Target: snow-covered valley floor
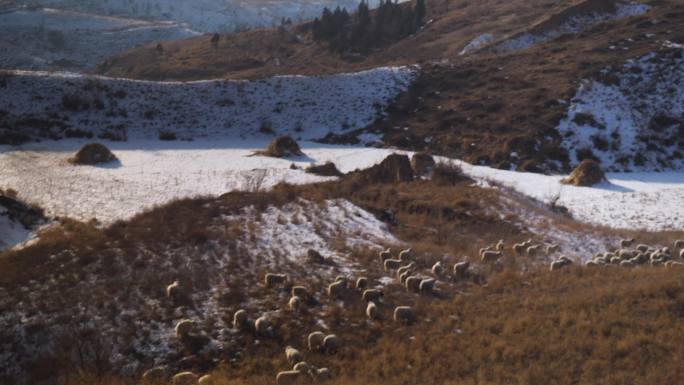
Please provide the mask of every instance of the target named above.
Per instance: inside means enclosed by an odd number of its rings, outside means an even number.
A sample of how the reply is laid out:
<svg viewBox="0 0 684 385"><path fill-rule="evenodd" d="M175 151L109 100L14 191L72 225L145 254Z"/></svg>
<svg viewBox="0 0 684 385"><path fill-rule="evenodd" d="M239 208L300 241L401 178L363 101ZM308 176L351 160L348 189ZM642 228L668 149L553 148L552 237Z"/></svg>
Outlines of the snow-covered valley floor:
<svg viewBox="0 0 684 385"><path fill-rule="evenodd" d="M128 218L147 209L181 198L208 195L219 195L235 189L246 190L269 187L283 181L299 184L316 182L329 179L304 172L303 168L313 163L334 162L342 172L369 167L384 159L393 150L363 147L333 146L310 142L300 143L306 156L289 159L252 156L253 152L266 147L266 140L205 140L165 142L155 141L110 142L106 143L118 158L118 162L99 167L74 166L65 161L85 142L78 140L63 140L0 148L0 177L4 188L16 189L21 199L44 208L49 216L66 216L84 220L95 218L104 223ZM589 188L560 185L562 177L502 170L455 161L463 168L464 172L485 185L506 187L543 202L558 198L557 203L567 207L574 218L588 223L626 229L671 230L684 230L684 171L627 173L608 173L609 182ZM293 163L299 169L290 169Z"/></svg>

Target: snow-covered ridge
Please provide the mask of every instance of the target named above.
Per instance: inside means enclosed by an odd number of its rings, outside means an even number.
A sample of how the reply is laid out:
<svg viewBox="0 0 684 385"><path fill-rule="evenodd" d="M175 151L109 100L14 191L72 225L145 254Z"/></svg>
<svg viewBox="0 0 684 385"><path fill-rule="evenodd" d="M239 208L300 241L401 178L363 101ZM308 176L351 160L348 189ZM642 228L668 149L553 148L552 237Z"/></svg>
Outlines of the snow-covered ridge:
<svg viewBox="0 0 684 385"><path fill-rule="evenodd" d="M570 17L559 25L549 29L541 26L540 31L534 31L524 32L513 36L494 45L492 49L496 52L504 53L522 50L553 39L565 34L576 34L581 32L596 24L607 21L643 14L650 10L650 6L645 4L637 3L617 3L616 8L614 13L594 12L576 14Z"/></svg>
<svg viewBox="0 0 684 385"><path fill-rule="evenodd" d="M603 167L609 170L654 170L681 169L684 165L684 49L666 43L666 48L661 52L649 54L637 60L631 60L620 69L604 69L599 79L584 81L573 98L566 117L559 123L558 130L564 137L563 146L568 150L573 164L578 163L578 153L585 156L589 153L600 160Z"/></svg>
<svg viewBox="0 0 684 385"><path fill-rule="evenodd" d="M164 82L142 81L65 73L14 71L0 76L0 117L7 126L42 137L56 137L86 135L119 139L156 139L162 134L173 134L180 139L207 137L218 138L251 137L261 134L289 134L298 139L319 139L330 133L342 133L365 127L384 114L386 108L399 93L407 89L417 72L417 67L382 67L361 72L321 76L278 76L256 81L226 80L213 80L190 82Z"/></svg>
<svg viewBox="0 0 684 385"><path fill-rule="evenodd" d="M194 31L182 24L174 22L150 21L135 19L101 16L100 15L46 8L42 9L30 9L21 8L8 12L0 13L0 68L23 69L54 69L52 68L79 70L93 67L111 55L144 44L157 41L182 39L197 36L199 32Z"/></svg>

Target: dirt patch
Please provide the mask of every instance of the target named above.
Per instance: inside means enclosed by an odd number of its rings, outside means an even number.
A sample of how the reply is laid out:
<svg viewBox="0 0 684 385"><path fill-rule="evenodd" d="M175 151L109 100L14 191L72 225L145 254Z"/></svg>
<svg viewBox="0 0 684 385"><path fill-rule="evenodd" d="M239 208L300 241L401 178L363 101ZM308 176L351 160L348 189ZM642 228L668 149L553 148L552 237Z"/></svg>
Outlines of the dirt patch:
<svg viewBox="0 0 684 385"><path fill-rule="evenodd" d="M85 145L71 158L68 161L73 164L78 165L94 165L112 162L117 160L116 156L105 146L99 143L91 143Z"/></svg>
<svg viewBox="0 0 684 385"><path fill-rule="evenodd" d="M573 170L569 177L563 179L560 183L578 186L589 187L606 180L605 174L604 173L597 162L591 159L585 159Z"/></svg>

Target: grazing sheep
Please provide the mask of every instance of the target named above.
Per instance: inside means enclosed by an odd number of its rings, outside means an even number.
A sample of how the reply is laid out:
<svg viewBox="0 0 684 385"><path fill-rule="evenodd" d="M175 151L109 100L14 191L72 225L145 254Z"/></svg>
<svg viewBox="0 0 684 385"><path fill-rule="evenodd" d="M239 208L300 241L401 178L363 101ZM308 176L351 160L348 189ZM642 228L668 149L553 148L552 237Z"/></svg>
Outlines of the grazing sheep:
<svg viewBox="0 0 684 385"><path fill-rule="evenodd" d="M407 306L397 306L394 311L394 322L401 322L405 324L409 324L413 322L414 318L414 315L411 307Z"/></svg>
<svg viewBox="0 0 684 385"><path fill-rule="evenodd" d="M514 243L513 249L516 254L520 256L524 254L526 250L527 245L524 243L516 243L515 245Z"/></svg>
<svg viewBox="0 0 684 385"><path fill-rule="evenodd" d="M174 281L174 282L166 287L166 295L167 297L172 299L177 296L181 292L180 285L178 281Z"/></svg>
<svg viewBox="0 0 684 385"><path fill-rule="evenodd" d="M684 249L684 240L676 240L674 243L674 248L677 249Z"/></svg>
<svg viewBox="0 0 684 385"><path fill-rule="evenodd" d="M336 352L340 344L339 338L335 335L334 334L330 334L325 337L322 344L322 348L324 352L328 353L332 353Z"/></svg>
<svg viewBox="0 0 684 385"><path fill-rule="evenodd" d="M322 348L323 341L325 337L324 333L320 332L321 331L317 331L309 334L308 339L308 347L310 351L319 350Z"/></svg>
<svg viewBox="0 0 684 385"><path fill-rule="evenodd" d="M405 283L405 287L407 291L412 292L416 292L419 290L421 279L421 277L415 276L410 276L406 278Z"/></svg>
<svg viewBox="0 0 684 385"><path fill-rule="evenodd" d="M505 246L503 238L497 242L495 249L500 252L503 252Z"/></svg>
<svg viewBox="0 0 684 385"><path fill-rule="evenodd" d="M280 274L268 273L265 275L264 282L266 287L272 287L276 285L284 284L288 279L287 275L283 274Z"/></svg>
<svg viewBox="0 0 684 385"><path fill-rule="evenodd" d="M621 262L621 258L617 256L615 256L611 258L610 261L611 264L619 264Z"/></svg>
<svg viewBox="0 0 684 385"><path fill-rule="evenodd" d="M484 253L488 251L492 251L492 247L490 246L485 246L487 247L480 248L478 252L478 254L481 258L482 257Z"/></svg>
<svg viewBox="0 0 684 385"><path fill-rule="evenodd" d="M550 266L550 270L553 271L559 270L571 263L566 260L562 259L558 259L560 260L553 261Z"/></svg>
<svg viewBox="0 0 684 385"><path fill-rule="evenodd" d="M166 368L159 366L147 370L143 373L142 378L143 382L161 383L166 377Z"/></svg>
<svg viewBox="0 0 684 385"><path fill-rule="evenodd" d="M291 385L297 383L302 373L298 372L300 371L293 370L289 371L282 371L278 373L276 377L276 381L277 385Z"/></svg>
<svg viewBox="0 0 684 385"><path fill-rule="evenodd" d="M384 271L388 271L392 269L397 269L402 266L402 265L404 261L403 261L399 259L388 259L384 261Z"/></svg>
<svg viewBox="0 0 684 385"><path fill-rule="evenodd" d="M399 254L399 259L402 261L408 261L412 260L413 257L411 248L407 248L409 249L402 250Z"/></svg>
<svg viewBox="0 0 684 385"><path fill-rule="evenodd" d="M199 378L198 382L196 383L199 385L217 385L217 382L213 375L208 374Z"/></svg>
<svg viewBox="0 0 684 385"><path fill-rule="evenodd" d="M285 349L286 358L289 364L292 365L302 361L302 355L299 350L298 350L291 346L287 346Z"/></svg>
<svg viewBox="0 0 684 385"><path fill-rule="evenodd" d="M636 266L633 263L628 260L624 260L620 262L620 266L622 267L626 267L630 268Z"/></svg>
<svg viewBox="0 0 684 385"><path fill-rule="evenodd" d="M297 312L300 310L302 301L300 297L296 296L292 296L288 302L288 306L292 312Z"/></svg>
<svg viewBox="0 0 684 385"><path fill-rule="evenodd" d="M684 259L684 250L683 248L680 252L679 257L680 259Z"/></svg>
<svg viewBox="0 0 684 385"><path fill-rule="evenodd" d="M413 272L411 271L405 271L399 276L399 280L402 285L404 285L407 278L413 274Z"/></svg>
<svg viewBox="0 0 684 385"><path fill-rule="evenodd" d="M617 254L623 260L634 258L636 256L636 252L632 250L622 249L620 249Z"/></svg>
<svg viewBox="0 0 684 385"><path fill-rule="evenodd" d="M537 255L541 248L541 245L533 245L535 246L531 246L527 247L526 251L526 255L529 257L532 257Z"/></svg>
<svg viewBox="0 0 684 385"><path fill-rule="evenodd" d="M493 251L489 250L482 253L481 258L482 262L485 263L493 263L497 261L502 255L502 253L498 251Z"/></svg>
<svg viewBox="0 0 684 385"><path fill-rule="evenodd" d="M631 238L633 239L624 239L620 241L620 247L624 249L624 248L628 248L632 246L635 242L635 239Z"/></svg>
<svg viewBox="0 0 684 385"><path fill-rule="evenodd" d="M266 335L270 334L269 327L270 329L270 323L266 316L262 316L255 320L255 329L257 333L258 334L262 335Z"/></svg>
<svg viewBox="0 0 684 385"><path fill-rule="evenodd" d="M368 318L368 319L373 320L377 319L379 315L379 311L375 303L373 302L369 302L366 309L366 314Z"/></svg>
<svg viewBox="0 0 684 385"><path fill-rule="evenodd" d="M319 368L314 371L314 376L316 380L320 382L325 381L331 378L331 376L330 372L328 368Z"/></svg>
<svg viewBox="0 0 684 385"><path fill-rule="evenodd" d="M196 385L196 384L198 380L198 376L195 374L191 372L182 372L175 374L172 378L172 384L175 385Z"/></svg>
<svg viewBox="0 0 684 385"><path fill-rule="evenodd" d="M330 298L336 299L342 297L346 289L346 281L335 281L328 286L327 291L328 294Z"/></svg>
<svg viewBox="0 0 684 385"><path fill-rule="evenodd" d="M649 246L644 244L640 244L636 246L636 250L642 253L646 253L649 249Z"/></svg>
<svg viewBox="0 0 684 385"><path fill-rule="evenodd" d="M547 246L545 252L547 256L554 254L559 251L559 247L560 248L558 244L552 244Z"/></svg>
<svg viewBox="0 0 684 385"><path fill-rule="evenodd" d="M302 361L297 363L293 366L293 370L299 371L301 373L307 373L311 370L311 366L306 362L304 361Z"/></svg>
<svg viewBox="0 0 684 385"><path fill-rule="evenodd" d="M379 254L380 259L383 264L385 260L393 258L392 257L391 249L388 248L388 249L381 251Z"/></svg>
<svg viewBox="0 0 684 385"><path fill-rule="evenodd" d="M444 268L440 260L433 265L431 270L434 275L438 277L439 277L443 276L444 272Z"/></svg>
<svg viewBox="0 0 684 385"><path fill-rule="evenodd" d="M567 262L565 263L567 264L572 264L574 263L573 260L564 255L559 257L559 260Z"/></svg>
<svg viewBox="0 0 684 385"><path fill-rule="evenodd" d="M191 320L187 319L183 319L176 324L175 329L175 333L177 338L181 338L181 339L188 335L195 327L195 322Z"/></svg>
<svg viewBox="0 0 684 385"><path fill-rule="evenodd" d="M365 302L376 302L383 296L383 292L381 290L377 289L368 289L363 292L362 296L362 300Z"/></svg>
<svg viewBox="0 0 684 385"><path fill-rule="evenodd" d="M433 278L428 278L420 281L419 288L420 292L430 294L428 293L432 293L436 282L437 281Z"/></svg>
<svg viewBox="0 0 684 385"><path fill-rule="evenodd" d="M402 266L398 268L396 273L398 278L399 277L404 273L404 272L412 270L414 268L415 264L416 263L412 262L407 265Z"/></svg>
<svg viewBox="0 0 684 385"><path fill-rule="evenodd" d="M361 290L366 289L368 285L368 281L366 277L359 277L356 281L355 287L357 290Z"/></svg>
<svg viewBox="0 0 684 385"><path fill-rule="evenodd" d="M292 297L298 297L302 299L304 299L308 298L308 291L306 287L302 286L293 286L291 290L291 293Z"/></svg>
<svg viewBox="0 0 684 385"><path fill-rule="evenodd" d="M243 309L239 309L234 313L233 322L233 328L236 329L245 329L248 325L248 317L247 312Z"/></svg>
<svg viewBox="0 0 684 385"><path fill-rule="evenodd" d="M600 266L600 263L595 260L590 260L586 262L585 266L588 267L596 267Z"/></svg>
<svg viewBox="0 0 684 385"><path fill-rule="evenodd" d="M661 266L663 264L662 261L655 259L657 260L652 260L650 261L650 265L653 267Z"/></svg>
<svg viewBox="0 0 684 385"><path fill-rule="evenodd" d="M684 263L677 261L667 261L665 264L665 266L669 268L676 267L684 267Z"/></svg>
<svg viewBox="0 0 684 385"><path fill-rule="evenodd" d="M467 277L470 264L467 260L462 262L456 263L453 268L453 275L457 278L461 279Z"/></svg>

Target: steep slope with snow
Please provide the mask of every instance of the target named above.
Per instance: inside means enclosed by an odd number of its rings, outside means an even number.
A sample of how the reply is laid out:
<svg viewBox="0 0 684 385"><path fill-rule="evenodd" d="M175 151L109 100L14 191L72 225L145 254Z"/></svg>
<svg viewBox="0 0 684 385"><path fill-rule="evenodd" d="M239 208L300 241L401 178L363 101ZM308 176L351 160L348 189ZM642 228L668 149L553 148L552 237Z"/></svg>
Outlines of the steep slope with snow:
<svg viewBox="0 0 684 385"><path fill-rule="evenodd" d="M153 22L135 19L109 17L92 14L54 9L21 9L0 13L0 68L9 69L58 69L81 70L90 68L111 55L143 44L165 40L185 39L200 34L176 22Z"/></svg>
<svg viewBox="0 0 684 385"><path fill-rule="evenodd" d="M21 71L4 73L0 79L0 126L8 127L15 133L54 138L65 137L99 137L119 140L134 139L155 139L165 135L175 135L178 139L251 137L255 135L289 134L299 139L320 139L331 133L344 133L365 127L383 115L386 108L397 94L407 89L417 71L413 67L387 67L362 72L318 77L278 76L257 81L212 80L185 83L136 81L99 77L89 77L68 73L29 72Z"/></svg>
<svg viewBox="0 0 684 385"><path fill-rule="evenodd" d="M667 42L663 50L628 62L621 69L605 68L598 79L584 81L573 99L565 119L560 122L558 129L563 137L563 146L568 150L573 164L577 164L582 158L591 157L598 159L604 168L611 170L654 170L679 169L684 167L684 47Z"/></svg>

